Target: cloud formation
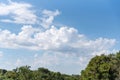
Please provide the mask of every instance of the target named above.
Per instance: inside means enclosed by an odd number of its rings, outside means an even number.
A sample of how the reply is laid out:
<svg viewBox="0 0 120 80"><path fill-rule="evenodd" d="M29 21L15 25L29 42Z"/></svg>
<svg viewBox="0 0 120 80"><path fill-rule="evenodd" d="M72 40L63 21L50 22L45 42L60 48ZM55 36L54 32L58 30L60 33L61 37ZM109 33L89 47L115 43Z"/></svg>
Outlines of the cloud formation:
<svg viewBox="0 0 120 80"><path fill-rule="evenodd" d="M58 28L54 27L54 26L49 29L42 31L41 29L32 27L33 26L28 25L21 27L21 32L20 32L17 34L13 33L8 30L1 30L0 33L0 47L3 48L15 48L15 49L19 48L23 48L32 50L36 50L51 51L57 52L72 53L70 54L75 53L79 55L79 53L92 53L101 51L110 49L115 43L116 41L115 39L99 38L95 40L91 40L86 38L88 37L82 34L79 34L77 30L74 28L64 27Z"/></svg>
<svg viewBox="0 0 120 80"><path fill-rule="evenodd" d="M37 16L35 15L35 11L32 10L32 5L31 5L27 3L21 3L9 1L7 4L3 3L0 3L0 11L1 9L0 13L0 17L3 16L7 16L7 18L1 18L0 21L5 22L11 23L24 24L35 24L37 21Z"/></svg>
<svg viewBox="0 0 120 80"><path fill-rule="evenodd" d="M37 12L31 8L33 8L34 7L30 4L26 3L22 3L10 1L9 2L5 4L6 3L0 3L0 8L1 12L0 13L0 17L2 17L0 20L2 22L10 23L23 24L40 24L41 26L42 27L46 29L50 27L52 24L55 16L59 15L60 13L58 10L52 11L46 9L42 10L41 14L43 15L40 17L40 20L39 18L36 14L35 12ZM7 18L5 17L2 16L7 16Z"/></svg>
<svg viewBox="0 0 120 80"><path fill-rule="evenodd" d="M52 24L55 16L59 15L60 13L58 10L54 11L46 10L46 9L42 11L43 17L41 19L40 25L44 28L46 29L50 27Z"/></svg>

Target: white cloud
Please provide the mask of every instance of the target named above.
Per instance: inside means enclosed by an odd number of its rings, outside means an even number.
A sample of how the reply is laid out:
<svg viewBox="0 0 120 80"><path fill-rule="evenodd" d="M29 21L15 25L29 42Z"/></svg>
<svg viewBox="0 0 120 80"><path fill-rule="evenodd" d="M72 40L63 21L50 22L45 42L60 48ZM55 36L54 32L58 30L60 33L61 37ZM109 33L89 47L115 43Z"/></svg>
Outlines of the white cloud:
<svg viewBox="0 0 120 80"><path fill-rule="evenodd" d="M59 15L60 13L58 10L52 11L46 9L42 10L41 14L42 14L40 18L40 19L38 19L39 17L35 14L35 10L31 9L34 7L30 4L26 3L22 3L18 2L8 1L8 3L4 4L6 3L0 3L0 11L1 9L0 13L0 17L1 17L0 21L3 22L9 23L24 24L38 24L45 29L48 29L53 23L53 19L54 21L55 16Z"/></svg>
<svg viewBox="0 0 120 80"><path fill-rule="evenodd" d="M58 28L53 26L52 27L53 21L55 16L59 15L60 13L58 10L54 11L47 10L43 10L42 12L43 16L41 19L40 25L46 29L43 32L41 29L32 27L31 25L26 25L21 28L21 32L17 33L18 34L12 32L8 30L1 30L0 33L0 47L3 48L23 48L33 50L39 50L50 51L67 53L71 54L76 53L76 55L81 55L81 53L90 53L90 55L98 54L98 52L103 52L108 50L115 44L116 40L115 39L99 38L95 39L97 40L93 40L87 39L87 36L80 34L79 33L75 28L63 27ZM0 7L1 13L0 11L0 16L7 16L12 15L12 19L14 20L9 19L5 20L1 19L3 21L18 23L29 24L35 24L37 20L37 17L31 9L32 7L33 6L27 3L21 3L9 1L9 3L8 4L0 3Z"/></svg>
<svg viewBox="0 0 120 80"><path fill-rule="evenodd" d="M40 25L44 28L47 29L52 25L53 21L55 16L59 15L60 13L58 10L54 11L47 10L43 10L42 12L43 16L41 19Z"/></svg>
<svg viewBox="0 0 120 80"><path fill-rule="evenodd" d="M38 50L49 51L60 52L67 53L71 54L76 53L76 55L81 55L81 53L87 54L86 53L94 54L92 53L97 54L98 52L105 51L109 50L115 43L116 41L115 39L99 38L95 40L86 39L88 38L85 35L81 34L79 34L77 30L75 28L63 27L60 28L52 27L51 28L44 31L43 31L38 28L33 28L33 27L29 25L23 26L21 30L22 31L17 34L9 32L11 31L5 30L1 30L0 33L0 47L3 48L23 48L33 50Z"/></svg>
<svg viewBox="0 0 120 80"><path fill-rule="evenodd" d="M8 4L2 3L0 3L0 8L1 12L0 10L0 16L8 16L8 18L4 19L6 18L1 18L0 21L5 22L13 23L22 24L35 24L37 21L37 17L34 12L31 8L32 8L32 5L31 5L27 3L21 3L9 1L9 3Z"/></svg>

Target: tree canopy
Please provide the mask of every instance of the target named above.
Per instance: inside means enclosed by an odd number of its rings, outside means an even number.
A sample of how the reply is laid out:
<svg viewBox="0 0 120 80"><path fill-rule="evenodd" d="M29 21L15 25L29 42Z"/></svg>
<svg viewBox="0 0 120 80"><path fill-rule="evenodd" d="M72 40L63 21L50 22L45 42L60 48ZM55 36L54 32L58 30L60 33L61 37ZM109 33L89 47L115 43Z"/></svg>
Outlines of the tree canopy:
<svg viewBox="0 0 120 80"><path fill-rule="evenodd" d="M96 56L92 58L85 70L82 70L81 75L81 80L120 80L120 52L115 53L117 54L112 54L106 55L102 54L101 56Z"/></svg>
<svg viewBox="0 0 120 80"><path fill-rule="evenodd" d="M54 72L47 70L49 69L43 68L39 68L36 70L32 70L31 71L30 66L23 66L18 68L11 70L13 71L9 71L2 69L0 69L0 80L79 80L79 75L70 75L62 74L59 72Z"/></svg>

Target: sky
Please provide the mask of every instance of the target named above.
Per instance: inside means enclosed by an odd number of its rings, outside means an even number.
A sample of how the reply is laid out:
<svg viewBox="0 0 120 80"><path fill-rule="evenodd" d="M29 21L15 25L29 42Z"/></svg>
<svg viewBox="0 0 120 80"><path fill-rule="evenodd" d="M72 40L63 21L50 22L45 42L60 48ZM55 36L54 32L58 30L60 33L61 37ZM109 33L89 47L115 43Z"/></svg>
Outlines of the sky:
<svg viewBox="0 0 120 80"><path fill-rule="evenodd" d="M118 0L63 0L58 0L60 1L54 0L0 0L0 65L1 63L0 68L5 69L11 70L17 67L28 65L31 66L31 69L36 69L40 67L44 67L49 69L50 70L68 74L80 74L80 71L84 69L87 65L91 58L97 55L115 53L113 52L119 51L120 47L120 30L119 32L120 26L120 4L119 6L120 1Z"/></svg>

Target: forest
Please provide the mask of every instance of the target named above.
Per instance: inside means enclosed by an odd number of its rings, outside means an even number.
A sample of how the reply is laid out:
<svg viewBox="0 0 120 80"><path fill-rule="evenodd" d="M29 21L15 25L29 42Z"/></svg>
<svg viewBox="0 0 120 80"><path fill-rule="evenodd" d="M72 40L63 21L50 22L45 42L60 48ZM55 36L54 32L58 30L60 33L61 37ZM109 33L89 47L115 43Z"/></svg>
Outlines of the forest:
<svg viewBox="0 0 120 80"><path fill-rule="evenodd" d="M99 56L96 55L96 56L92 58L85 69L81 71L80 75L72 75L62 74L59 72L54 72L49 70L45 68L39 68L36 70L32 70L31 71L30 66L22 66L18 68L11 70L11 71L3 69L0 69L0 80L120 80L120 51L114 54L111 54L107 55L103 54Z"/></svg>

